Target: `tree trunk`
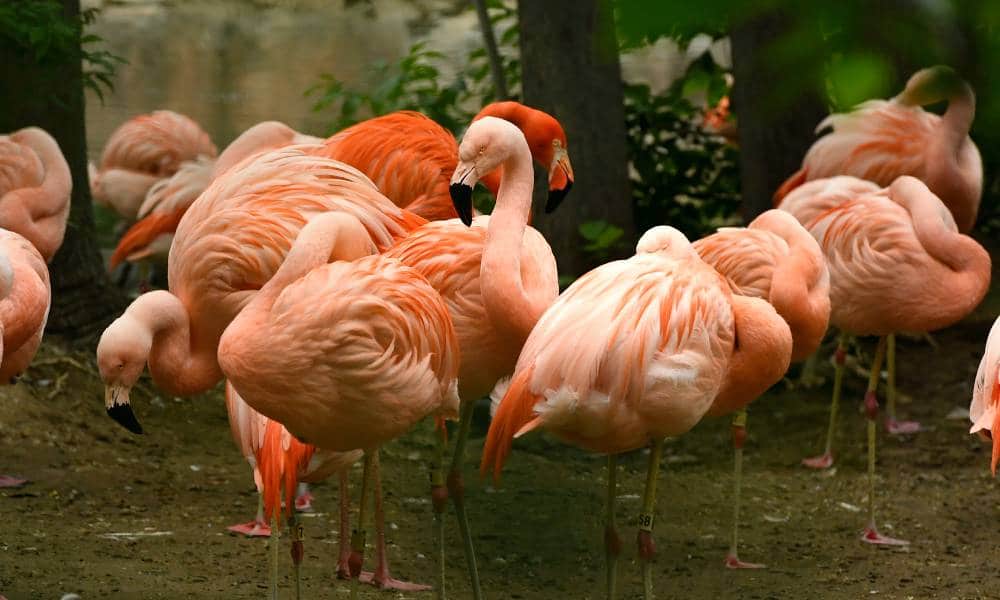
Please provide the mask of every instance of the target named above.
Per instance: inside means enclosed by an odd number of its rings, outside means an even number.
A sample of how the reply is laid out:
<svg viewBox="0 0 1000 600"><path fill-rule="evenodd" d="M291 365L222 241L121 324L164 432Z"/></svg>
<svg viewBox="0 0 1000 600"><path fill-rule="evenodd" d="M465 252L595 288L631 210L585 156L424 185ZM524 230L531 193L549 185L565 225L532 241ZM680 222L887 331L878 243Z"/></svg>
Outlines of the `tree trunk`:
<svg viewBox="0 0 1000 600"><path fill-rule="evenodd" d="M52 302L46 332L59 335L73 341L92 340L122 309L125 301L118 289L112 285L96 243L87 168L83 79L79 43L72 56L48 56L44 64L36 63L32 56L4 37L0 37L0 81L4 82L3 108L0 112L0 132L9 132L31 125L42 127L56 139L69 165L74 180L69 220L63 244L49 266L52 289ZM77 19L80 12L79 0L63 0L64 14L67 19Z"/></svg>
<svg viewBox="0 0 1000 600"><path fill-rule="evenodd" d="M496 100L506 100L510 98L504 73L502 60L497 45L495 35L486 4L486 0L473 0L481 28L495 90L494 96Z"/></svg>
<svg viewBox="0 0 1000 600"><path fill-rule="evenodd" d="M740 161L744 220L748 222L761 213L771 208L773 194L785 179L799 169L806 151L815 139L814 129L827 113L823 100L813 91L801 94L794 102L789 102L779 108L772 103L773 90L785 88L781 83L788 80L788 74L772 67L766 59L766 46L787 30L781 16L774 13L762 15L736 27L731 36L734 74L733 107L738 119L740 142Z"/></svg>
<svg viewBox="0 0 1000 600"><path fill-rule="evenodd" d="M584 251L579 225L591 221L603 221L621 228L624 232L619 247L613 249L612 258L632 254L636 235L627 170L627 150L622 81L611 0L518 0L523 95L526 103L553 114L564 127L576 179L573 189L560 207L551 216L536 210L533 225L545 235L552 247L562 275L577 276L603 260ZM535 207L544 206L539 200L547 191L547 184L537 183Z"/></svg>

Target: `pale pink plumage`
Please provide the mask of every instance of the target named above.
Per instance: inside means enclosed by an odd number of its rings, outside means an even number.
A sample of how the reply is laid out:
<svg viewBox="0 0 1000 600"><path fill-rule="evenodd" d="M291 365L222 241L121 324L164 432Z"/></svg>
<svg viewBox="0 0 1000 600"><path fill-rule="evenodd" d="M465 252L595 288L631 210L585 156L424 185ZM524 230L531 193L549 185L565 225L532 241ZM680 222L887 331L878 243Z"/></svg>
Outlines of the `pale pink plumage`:
<svg viewBox="0 0 1000 600"><path fill-rule="evenodd" d="M974 383L972 400L969 412L973 424L969 433L975 433L985 430L989 431L993 446L991 458L991 470L995 476L1000 460L1000 317L994 323L990 331Z"/></svg>
<svg viewBox="0 0 1000 600"><path fill-rule="evenodd" d="M2 337L0 372L0 382L4 383L23 372L34 356L40 344L48 314L50 303L50 285L48 269L40 253L30 242L17 233L0 229L0 326Z"/></svg>
<svg viewBox="0 0 1000 600"><path fill-rule="evenodd" d="M39 251L46 262L50 261L62 244L69 212L72 180L69 168L57 143L47 132L35 127L29 127L7 135L0 135L0 227L16 232L29 240Z"/></svg>

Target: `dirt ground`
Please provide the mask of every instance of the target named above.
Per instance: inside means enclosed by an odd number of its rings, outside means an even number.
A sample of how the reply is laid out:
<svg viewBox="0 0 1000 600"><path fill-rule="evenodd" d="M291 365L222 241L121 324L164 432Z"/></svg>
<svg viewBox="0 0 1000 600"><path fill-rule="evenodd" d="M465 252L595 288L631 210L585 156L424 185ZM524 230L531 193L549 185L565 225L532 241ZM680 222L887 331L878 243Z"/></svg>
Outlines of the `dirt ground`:
<svg viewBox="0 0 1000 600"><path fill-rule="evenodd" d="M762 571L727 571L721 563L728 545L732 459L727 419L707 420L689 434L668 443L661 477L655 536L659 546L654 578L659 598L710 599L842 598L943 599L1000 598L1000 485L988 472L988 447L967 434L968 419L947 417L957 407L968 407L972 382L991 320L1000 310L998 291L966 322L934 336L939 350L918 339L899 342L899 386L912 401L900 405L901 416L920 420L932 430L903 438L880 433L878 515L883 532L913 541L906 548L877 548L858 542L866 498L864 418L854 408L862 398L864 379L849 374L838 431L836 470L817 474L798 466L801 457L817 453L825 426L830 384L808 391L781 384L750 407L741 557L769 565ZM56 598L73 592L83 598L264 598L267 584L267 542L228 534L226 525L250 519L257 505L248 468L231 441L220 391L185 400L157 396L148 380L133 395L147 435L131 436L104 415L102 391L90 355L64 356L48 345L19 384L0 389L0 472L30 478L25 487L0 493L0 593L10 600ZM467 493L486 596L493 599L604 598L602 531L605 461L538 435L517 442L499 489L479 481L472 468L484 438L482 426L470 444ZM427 426L385 448L383 458L392 567L396 577L428 583L434 579L427 467L434 446ZM348 586L335 578L337 488L332 482L316 486L316 512L305 520L304 598L347 598ZM623 458L618 519L626 544L621 566L622 599L642 596L634 539L647 455L639 451ZM457 528L448 518L450 598L470 598ZM363 598L433 598L433 593L401 594L363 588ZM282 598L292 598L290 559L282 545Z"/></svg>

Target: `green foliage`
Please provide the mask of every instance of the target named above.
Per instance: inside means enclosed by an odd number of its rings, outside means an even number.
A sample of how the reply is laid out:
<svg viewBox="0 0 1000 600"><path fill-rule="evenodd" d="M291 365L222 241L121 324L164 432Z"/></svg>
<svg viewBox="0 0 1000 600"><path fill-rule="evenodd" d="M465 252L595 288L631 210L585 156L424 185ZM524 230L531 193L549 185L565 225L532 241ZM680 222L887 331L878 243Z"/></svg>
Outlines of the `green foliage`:
<svg viewBox="0 0 1000 600"><path fill-rule="evenodd" d="M666 223L681 230L693 239L712 233L717 227L735 224L739 222L740 186L737 150L723 138L708 132L702 127L701 111L688 100L689 94L702 92L713 106L728 90L722 71L708 60L693 63L688 77L682 78L663 94L655 96L646 85L625 85L626 121L632 177L632 191L637 228L641 231Z"/></svg>
<svg viewBox="0 0 1000 600"><path fill-rule="evenodd" d="M102 40L99 36L83 33L86 27L94 22L98 13L97 9L84 10L76 19L65 16L61 1L55 0L37 0L22 2L0 2L0 42L21 50L25 57L37 64L47 66L61 64L78 58L83 61L83 85L94 91L103 102L103 91L112 89L112 79L117 65L126 61L105 50L92 48Z"/></svg>
<svg viewBox="0 0 1000 600"><path fill-rule="evenodd" d="M579 232L586 242L584 250L596 258L606 260L614 252L620 249L623 242L622 237L624 232L621 228L602 220L583 222L579 227Z"/></svg>

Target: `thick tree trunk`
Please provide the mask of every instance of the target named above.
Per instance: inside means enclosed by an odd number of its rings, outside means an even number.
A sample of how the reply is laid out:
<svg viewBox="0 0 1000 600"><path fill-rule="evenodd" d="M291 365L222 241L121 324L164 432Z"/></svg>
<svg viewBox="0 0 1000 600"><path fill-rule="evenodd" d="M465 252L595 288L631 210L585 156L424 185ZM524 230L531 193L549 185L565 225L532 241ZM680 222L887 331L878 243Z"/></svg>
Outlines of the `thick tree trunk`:
<svg viewBox="0 0 1000 600"><path fill-rule="evenodd" d="M72 171L73 191L69 221L63 244L49 266L52 285L52 303L46 332L62 336L72 341L91 340L121 311L125 299L111 283L95 240L87 167L83 81L80 55L48 58L42 66L6 38L0 37L0 81L3 87L3 108L0 112L0 132L8 132L32 125L46 129L57 141ZM65 17L75 19L80 11L79 0L63 0Z"/></svg>
<svg viewBox="0 0 1000 600"><path fill-rule="evenodd" d="M584 241L579 232L580 223L602 220L623 229L621 245L612 252L615 257L632 254L636 234L627 171L627 152L622 81L611 0L518 0L523 94L526 103L553 114L564 126L576 180L572 190L558 210L549 216L536 209L533 225L545 235L552 247L562 275L579 275L601 261L583 250ZM547 192L547 185L537 183L535 208L543 206L539 199Z"/></svg>
<svg viewBox="0 0 1000 600"><path fill-rule="evenodd" d="M804 154L814 140L814 129L827 113L822 99L815 93L807 93L779 108L772 103L774 90L783 88L782 83L788 79L788 74L772 67L767 61L766 47L786 30L781 15L770 13L758 17L735 28L731 35L734 73L733 106L738 119L740 142L740 161L744 220L748 222L762 212L772 207L772 195L785 179L799 169Z"/></svg>

